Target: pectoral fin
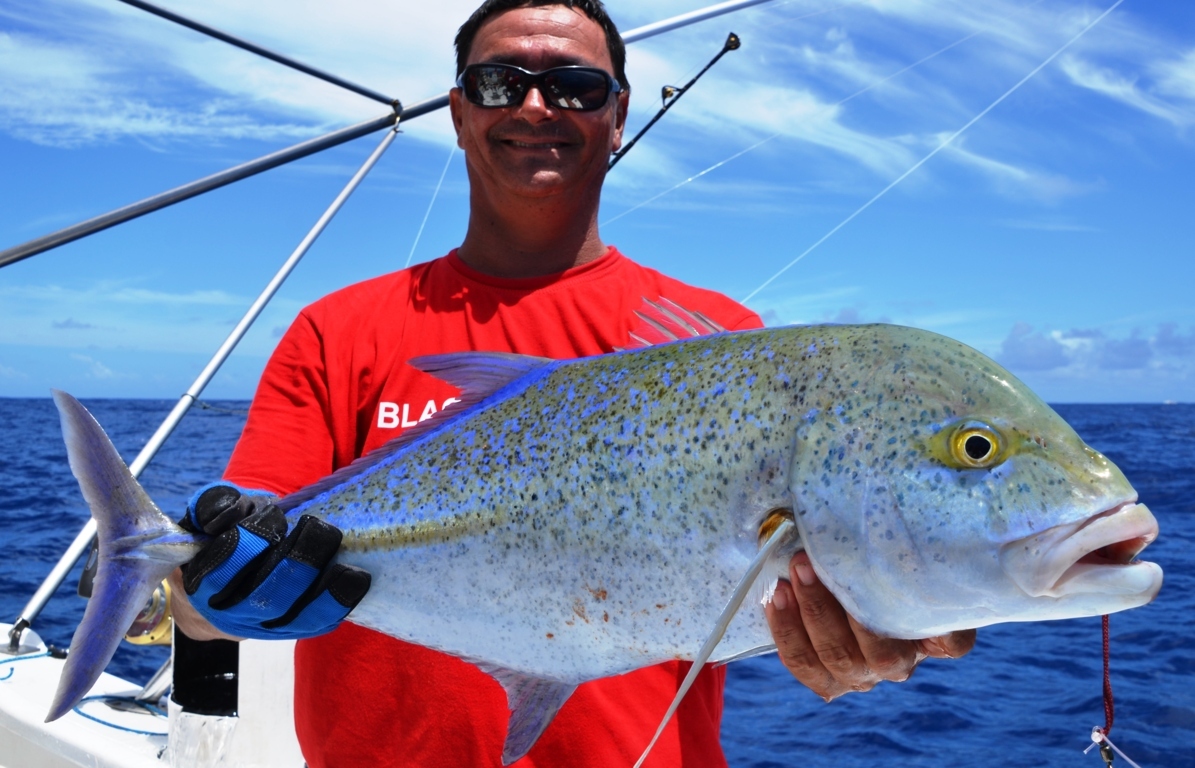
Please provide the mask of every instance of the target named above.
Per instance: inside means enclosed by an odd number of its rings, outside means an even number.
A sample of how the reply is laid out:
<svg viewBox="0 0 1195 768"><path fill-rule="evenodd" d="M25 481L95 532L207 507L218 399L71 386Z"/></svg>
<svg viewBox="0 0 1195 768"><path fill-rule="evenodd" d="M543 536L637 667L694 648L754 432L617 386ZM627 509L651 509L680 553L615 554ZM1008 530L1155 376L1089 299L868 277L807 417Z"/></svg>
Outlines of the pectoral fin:
<svg viewBox="0 0 1195 768"><path fill-rule="evenodd" d="M691 667L657 729L651 741L633 768L640 768L693 683L701 669L710 658L738 610L743 604L765 564L789 533L795 526L791 519L785 519L772 532L748 568L719 617L713 629L692 663Z"/></svg>
<svg viewBox="0 0 1195 768"><path fill-rule="evenodd" d="M532 747L554 718L561 707L576 688L575 684L558 682L529 676L507 669L482 664L482 669L496 679L505 689L511 714L502 757L503 765L509 765L524 756Z"/></svg>

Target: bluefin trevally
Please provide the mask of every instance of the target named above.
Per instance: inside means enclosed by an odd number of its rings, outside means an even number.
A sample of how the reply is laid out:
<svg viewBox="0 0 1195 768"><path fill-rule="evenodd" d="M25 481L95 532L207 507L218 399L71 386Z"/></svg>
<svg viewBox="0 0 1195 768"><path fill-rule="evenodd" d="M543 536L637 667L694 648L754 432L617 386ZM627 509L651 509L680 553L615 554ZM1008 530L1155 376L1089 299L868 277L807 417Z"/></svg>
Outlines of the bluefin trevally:
<svg viewBox="0 0 1195 768"><path fill-rule="evenodd" d="M469 660L497 678L507 690L513 712L504 761L524 755L577 684L672 659L692 659L702 646L760 547L761 528L780 515L795 521L794 533L768 557L753 589L765 596L795 551L805 548L818 575L857 621L889 637L916 638L995 623L1098 615L1146 604L1161 588L1161 568L1134 558L1157 535L1157 523L1115 464L1087 446L1055 412L999 364L959 342L922 330L886 325L831 325L724 333L567 362L483 352L419 358L412 363L462 389L462 402L360 461L281 501L288 514L316 514L345 532L339 560L371 572L374 586L349 617L356 623ZM202 545L157 509L133 479L93 418L69 395L55 392L73 470L98 523L101 557L92 599L76 633L49 720L68 711L94 682L153 587ZM759 599L738 610L711 657L719 662L775 650Z"/></svg>

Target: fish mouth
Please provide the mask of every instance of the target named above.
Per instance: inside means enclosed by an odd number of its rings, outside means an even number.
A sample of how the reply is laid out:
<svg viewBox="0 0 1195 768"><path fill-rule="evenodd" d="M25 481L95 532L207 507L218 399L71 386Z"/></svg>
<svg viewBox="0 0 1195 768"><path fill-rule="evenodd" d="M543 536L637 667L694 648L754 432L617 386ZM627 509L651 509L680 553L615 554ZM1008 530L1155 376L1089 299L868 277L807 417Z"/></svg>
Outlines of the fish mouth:
<svg viewBox="0 0 1195 768"><path fill-rule="evenodd" d="M1161 586L1161 569L1154 563L1141 561L1136 558L1158 535L1157 521L1147 507L1133 498L1075 523L1058 526L1006 544L1000 552L1001 565L1009 577L1030 596L1059 598L1079 594L1140 595L1152 600Z"/></svg>

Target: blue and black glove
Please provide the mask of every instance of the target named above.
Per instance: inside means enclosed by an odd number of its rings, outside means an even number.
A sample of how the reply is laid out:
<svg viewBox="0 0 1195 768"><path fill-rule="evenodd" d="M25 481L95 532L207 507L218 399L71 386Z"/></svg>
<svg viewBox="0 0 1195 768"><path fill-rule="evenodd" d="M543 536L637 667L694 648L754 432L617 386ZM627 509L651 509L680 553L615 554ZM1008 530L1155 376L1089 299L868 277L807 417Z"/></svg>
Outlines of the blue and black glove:
<svg viewBox="0 0 1195 768"><path fill-rule="evenodd" d="M302 515L288 534L288 521L273 496L264 492L244 490L224 482L203 487L191 498L181 525L189 530L215 536L182 570L184 588L198 612L219 630L238 637L265 639L296 639L316 636L333 630L368 592L372 577L365 570L332 562L343 538L339 529L311 515Z"/></svg>

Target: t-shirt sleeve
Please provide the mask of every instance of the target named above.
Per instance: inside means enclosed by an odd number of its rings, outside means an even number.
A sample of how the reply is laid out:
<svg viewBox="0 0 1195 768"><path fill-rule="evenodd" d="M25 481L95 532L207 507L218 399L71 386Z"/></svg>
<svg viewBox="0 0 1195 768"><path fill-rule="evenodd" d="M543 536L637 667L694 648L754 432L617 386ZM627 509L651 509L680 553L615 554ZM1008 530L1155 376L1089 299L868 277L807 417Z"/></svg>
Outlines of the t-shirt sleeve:
<svg viewBox="0 0 1195 768"><path fill-rule="evenodd" d="M329 391L322 338L308 311L303 311L284 335L266 366L250 408L248 419L225 472L225 479L246 488L267 490L278 495L288 494L333 472L334 441L330 424Z"/></svg>

